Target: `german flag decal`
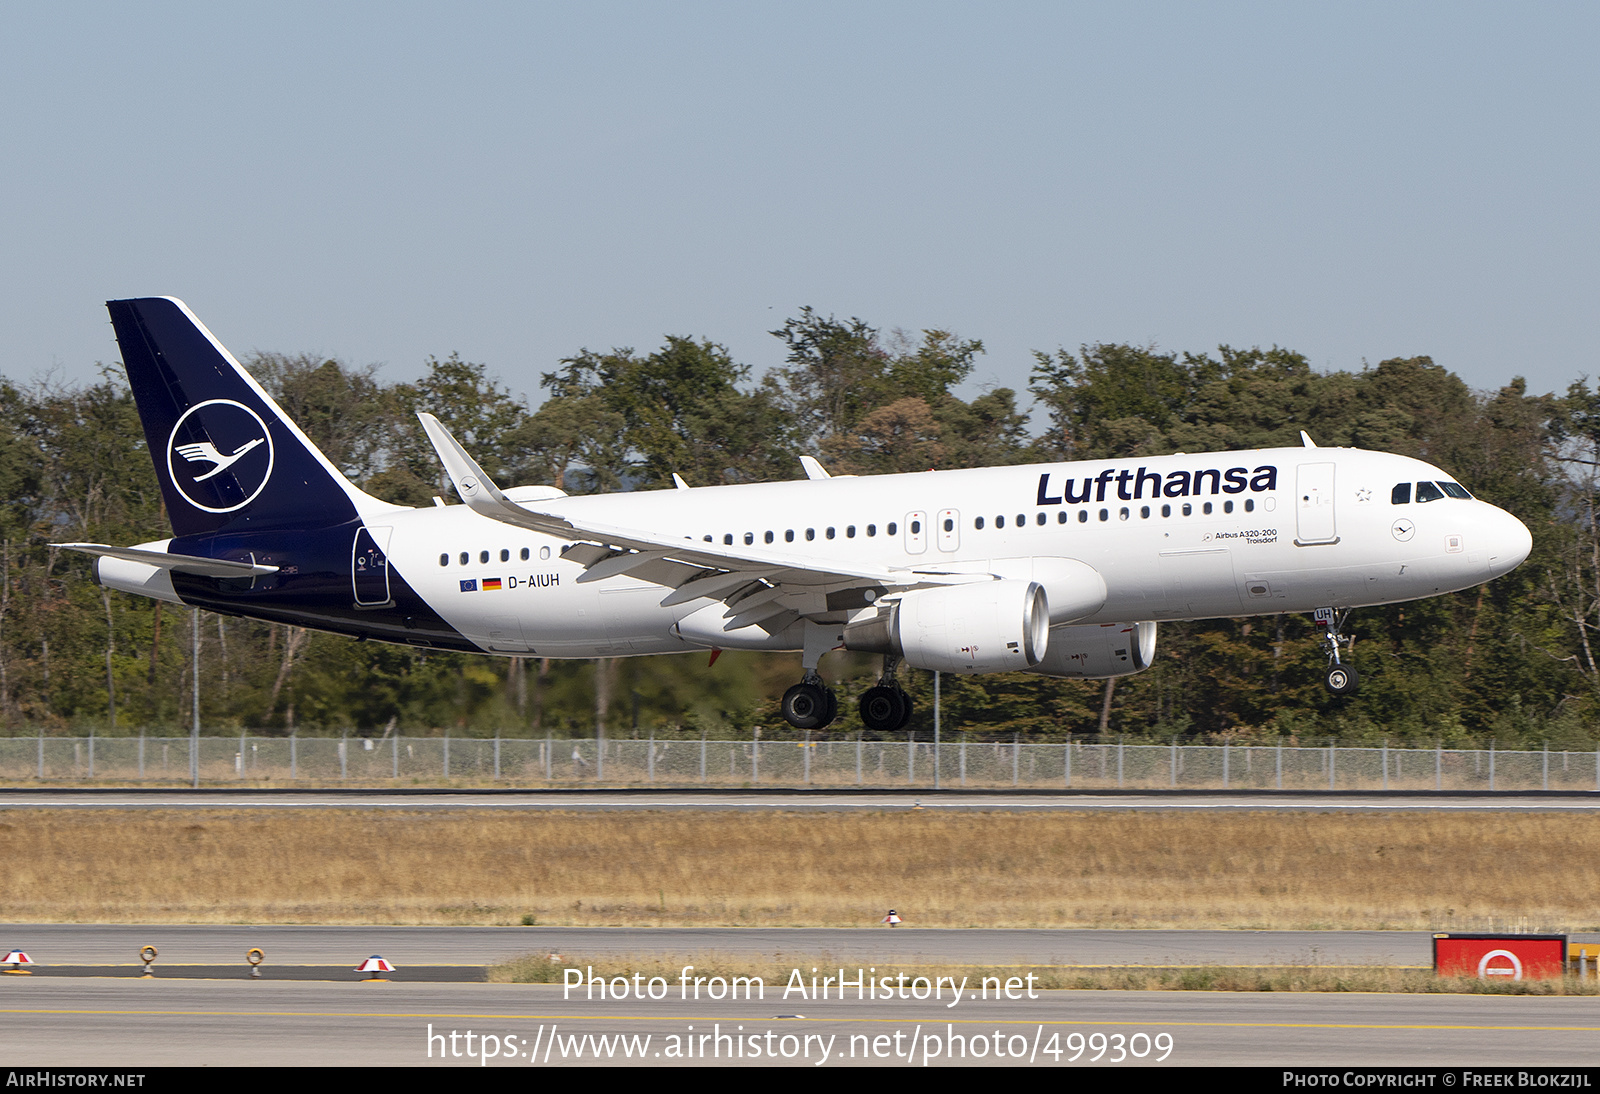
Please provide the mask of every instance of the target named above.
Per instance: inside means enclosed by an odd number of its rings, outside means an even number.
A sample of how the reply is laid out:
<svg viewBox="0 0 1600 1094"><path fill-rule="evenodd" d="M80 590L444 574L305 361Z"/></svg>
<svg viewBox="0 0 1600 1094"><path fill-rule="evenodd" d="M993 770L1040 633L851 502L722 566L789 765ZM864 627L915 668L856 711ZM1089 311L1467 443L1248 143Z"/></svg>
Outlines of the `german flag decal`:
<svg viewBox="0 0 1600 1094"><path fill-rule="evenodd" d="M482 583L482 587L484 591L499 590L503 587L501 578L485 578Z"/></svg>

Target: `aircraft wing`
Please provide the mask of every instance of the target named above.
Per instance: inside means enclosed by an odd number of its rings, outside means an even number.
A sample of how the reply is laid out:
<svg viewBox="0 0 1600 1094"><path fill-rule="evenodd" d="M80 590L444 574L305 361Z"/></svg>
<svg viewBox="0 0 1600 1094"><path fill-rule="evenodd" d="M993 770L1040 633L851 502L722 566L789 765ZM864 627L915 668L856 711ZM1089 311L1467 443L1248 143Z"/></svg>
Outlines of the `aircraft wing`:
<svg viewBox="0 0 1600 1094"><path fill-rule="evenodd" d="M579 582L596 581L625 574L670 588L661 606L680 604L702 597L729 603L725 631L756 624L789 614L811 617L835 615L866 607L885 594L926 586L990 580L992 575L894 568L822 558L770 548L716 544L562 514L559 499L535 510L508 499L434 415L420 412L419 417L461 499L476 512L494 520L546 534L580 541L563 550L562 557L587 567Z"/></svg>
<svg viewBox="0 0 1600 1094"><path fill-rule="evenodd" d="M207 558L134 548L120 548L102 544L82 543L58 543L51 546L74 550L93 555L140 563L174 571L221 579L241 579L277 573L279 566Z"/></svg>

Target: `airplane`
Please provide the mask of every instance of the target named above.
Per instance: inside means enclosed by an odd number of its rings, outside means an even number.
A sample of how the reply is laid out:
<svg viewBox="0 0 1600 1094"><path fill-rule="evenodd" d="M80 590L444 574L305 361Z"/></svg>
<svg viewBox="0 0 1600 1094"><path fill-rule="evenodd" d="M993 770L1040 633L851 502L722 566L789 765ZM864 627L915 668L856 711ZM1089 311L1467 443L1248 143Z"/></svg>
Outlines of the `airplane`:
<svg viewBox="0 0 1600 1094"><path fill-rule="evenodd" d="M1411 457L1315 445L1303 431L1299 447L853 477L831 476L814 457L801 456L804 480L678 488L575 497L549 486L498 487L433 414L418 415L463 505L400 506L366 494L340 473L181 300L150 297L107 302L174 534L129 548L83 543L59 545L97 556L93 572L100 585L191 607L416 647L506 656L591 658L730 649L801 652L803 677L783 695L782 716L797 729L822 729L836 720L838 701L817 671L823 655L838 648L883 656L881 676L859 701L862 725L877 732L904 729L913 710L896 677L899 665L957 674L1020 671L1078 679L1125 676L1150 667L1160 622L1314 611L1328 661L1324 685L1337 696L1355 692L1360 677L1341 655L1350 610L1465 590L1511 571L1529 555L1531 534L1516 517L1474 496L1443 470Z"/></svg>

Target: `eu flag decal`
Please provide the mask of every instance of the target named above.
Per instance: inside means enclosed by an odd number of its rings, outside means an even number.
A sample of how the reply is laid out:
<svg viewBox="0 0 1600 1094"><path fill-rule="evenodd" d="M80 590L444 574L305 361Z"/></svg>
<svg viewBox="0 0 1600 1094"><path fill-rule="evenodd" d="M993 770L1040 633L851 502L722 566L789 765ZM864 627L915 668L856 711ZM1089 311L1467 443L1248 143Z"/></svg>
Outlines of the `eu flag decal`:
<svg viewBox="0 0 1600 1094"><path fill-rule="evenodd" d="M477 591L477 579L464 579L460 581L460 592L468 592Z"/></svg>
<svg viewBox="0 0 1600 1094"><path fill-rule="evenodd" d="M502 589L502 580L499 578L489 578L483 580L482 587L484 591L495 591Z"/></svg>

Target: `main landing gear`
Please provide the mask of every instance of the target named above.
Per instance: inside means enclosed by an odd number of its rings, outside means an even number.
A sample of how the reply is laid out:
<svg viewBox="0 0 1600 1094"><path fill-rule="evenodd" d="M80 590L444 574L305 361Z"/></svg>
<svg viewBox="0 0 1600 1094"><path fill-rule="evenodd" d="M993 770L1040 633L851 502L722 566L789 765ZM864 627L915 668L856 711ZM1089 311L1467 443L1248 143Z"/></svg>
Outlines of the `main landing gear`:
<svg viewBox="0 0 1600 1094"><path fill-rule="evenodd" d="M838 715L838 700L832 689L826 687L818 673L814 669L807 672L800 683L787 690L783 697L781 706L783 717L794 727L800 729L820 729L832 723Z"/></svg>
<svg viewBox="0 0 1600 1094"><path fill-rule="evenodd" d="M1314 618L1317 624L1326 628L1322 636L1322 641L1327 650L1328 666L1324 679L1325 685L1330 693L1336 696L1352 695L1358 690L1360 679L1354 667L1341 662L1340 649L1350 645L1351 638L1341 632L1350 610L1326 607L1315 609Z"/></svg>
<svg viewBox="0 0 1600 1094"><path fill-rule="evenodd" d="M913 709L911 697L896 683L895 674L899 661L898 657L885 656L882 673L877 684L866 691L861 698L859 708L862 723L869 730L887 732L903 729L910 721ZM781 707L783 716L788 723L798 729L808 730L825 728L837 718L838 702L834 691L827 687L813 665L806 666L802 681L784 692Z"/></svg>
<svg viewBox="0 0 1600 1094"><path fill-rule="evenodd" d="M898 686L894 676L900 659L886 654L879 682L863 694L858 707L863 726L872 731L898 731L908 724L914 708L910 695Z"/></svg>

